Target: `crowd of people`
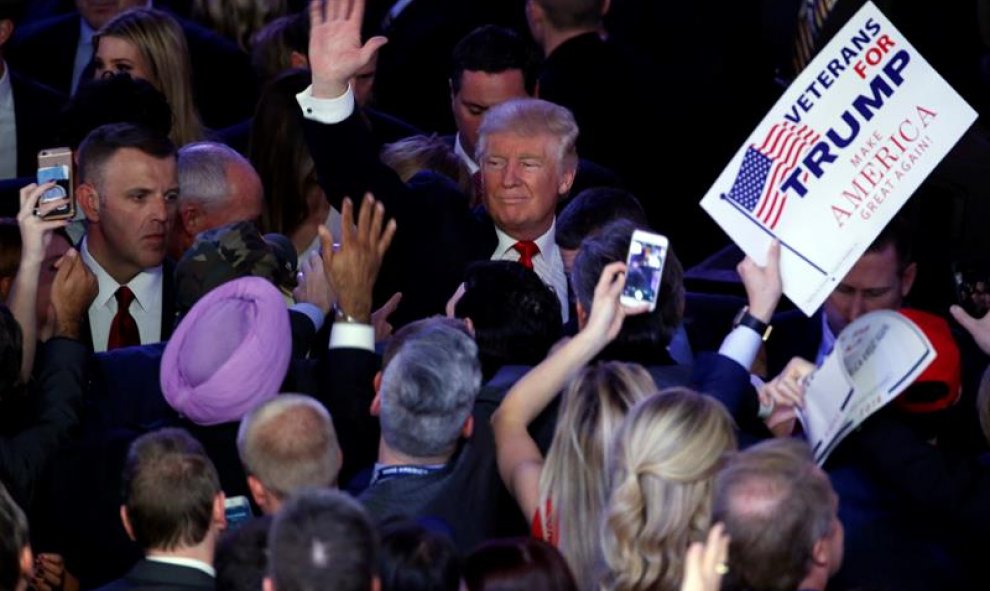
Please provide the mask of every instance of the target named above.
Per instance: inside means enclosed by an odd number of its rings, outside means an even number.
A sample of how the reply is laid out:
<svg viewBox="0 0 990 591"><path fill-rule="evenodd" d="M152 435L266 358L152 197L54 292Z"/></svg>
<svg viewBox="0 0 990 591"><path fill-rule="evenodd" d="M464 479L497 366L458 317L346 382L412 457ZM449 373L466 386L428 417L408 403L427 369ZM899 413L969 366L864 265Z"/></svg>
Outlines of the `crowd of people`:
<svg viewBox="0 0 990 591"><path fill-rule="evenodd" d="M791 78L861 4L858 0L788 0L701 7L621 0L0 0L0 216L0 342L0 591L66 591L154 589L245 591L359 590L776 591L969 589L986 585L981 562L990 515L990 371L990 317L976 301L987 272L980 227L990 145L982 118L863 254L810 319L783 301L779 243L771 243L762 266L730 245L697 205L703 191ZM807 382L849 324L875 309L902 311L937 350L937 360L893 402L866 420L818 466L800 423ZM936 8L888 0L878 4L977 110L990 102L990 4ZM35 177L39 149L72 148L72 216L66 219ZM666 242L629 247L637 229L662 233ZM650 305L622 302L627 284ZM966 279L965 306L948 306Z"/></svg>

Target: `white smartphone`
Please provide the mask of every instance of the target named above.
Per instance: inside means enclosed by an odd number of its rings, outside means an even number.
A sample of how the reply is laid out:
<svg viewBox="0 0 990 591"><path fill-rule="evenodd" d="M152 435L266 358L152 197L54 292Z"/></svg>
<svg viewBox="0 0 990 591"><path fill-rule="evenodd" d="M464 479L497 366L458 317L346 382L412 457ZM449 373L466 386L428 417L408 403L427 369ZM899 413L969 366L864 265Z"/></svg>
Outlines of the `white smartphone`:
<svg viewBox="0 0 990 591"><path fill-rule="evenodd" d="M638 307L648 303L650 312L654 310L658 302L662 273L670 242L665 236L637 229L632 236L626 262L627 268L624 288L620 296L620 304L629 307Z"/></svg>

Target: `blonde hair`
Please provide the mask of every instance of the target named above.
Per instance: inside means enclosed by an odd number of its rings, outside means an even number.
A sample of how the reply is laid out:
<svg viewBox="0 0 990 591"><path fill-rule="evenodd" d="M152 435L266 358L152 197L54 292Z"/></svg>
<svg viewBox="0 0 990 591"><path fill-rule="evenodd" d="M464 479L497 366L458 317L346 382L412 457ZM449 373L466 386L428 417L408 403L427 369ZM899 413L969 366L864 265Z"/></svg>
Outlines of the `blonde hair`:
<svg viewBox="0 0 990 591"><path fill-rule="evenodd" d="M100 38L109 36L127 41L133 44L148 65L152 78L148 81L164 94L173 114L172 128L169 137L178 147L204 138L204 131L193 101L189 52L184 34L179 24L168 14L160 10L145 8L135 8L121 13L106 23L98 33L95 42L97 46Z"/></svg>
<svg viewBox="0 0 990 591"><path fill-rule="evenodd" d="M727 451L737 448L733 421L723 406L715 400L685 388L669 388L640 402L628 414L617 436L610 461L610 492L602 530L602 553L606 572L601 584L603 591L678 590L683 573L683 558L690 542L703 540L710 525L713 481Z"/></svg>
<svg viewBox="0 0 990 591"><path fill-rule="evenodd" d="M545 533L556 528L559 547L581 587L588 588L595 572L601 514L607 497L607 475L605 465L614 436L627 412L635 403L656 391L655 381L641 365L617 362L607 362L588 367L570 384L563 397L556 430L541 473L538 517Z"/></svg>
<svg viewBox="0 0 990 591"><path fill-rule="evenodd" d="M466 194L470 189L470 176L465 165L444 140L434 135L413 135L385 145L381 151L380 157L383 163L395 171L403 182L407 182L418 173L427 170L442 174L452 180Z"/></svg>
<svg viewBox="0 0 990 591"><path fill-rule="evenodd" d="M235 43L245 52L250 51L253 36L272 20L287 13L288 7L286 0L195 0L192 7L192 14L194 18Z"/></svg>

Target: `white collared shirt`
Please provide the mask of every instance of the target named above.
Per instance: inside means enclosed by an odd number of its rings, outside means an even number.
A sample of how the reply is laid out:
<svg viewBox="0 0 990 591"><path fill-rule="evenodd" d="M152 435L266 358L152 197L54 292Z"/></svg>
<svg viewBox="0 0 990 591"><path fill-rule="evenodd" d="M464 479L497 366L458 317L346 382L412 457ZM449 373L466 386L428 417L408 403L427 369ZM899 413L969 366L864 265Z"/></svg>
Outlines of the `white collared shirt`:
<svg viewBox="0 0 990 591"><path fill-rule="evenodd" d="M135 298L128 310L137 324L142 344L161 342L163 271L163 266L146 269L133 278L126 286L131 289ZM84 262L97 278L99 289L98 295L89 308L89 320L95 353L107 350L110 328L117 311L116 291L120 286L106 271L89 252L87 238L83 238L81 253Z"/></svg>
<svg viewBox="0 0 990 591"><path fill-rule="evenodd" d="M13 178L17 176L17 148L15 107L12 91L10 71L5 62L0 61L4 73L0 78L0 139L0 175L0 179Z"/></svg>
<svg viewBox="0 0 990 591"><path fill-rule="evenodd" d="M148 554L145 558L149 561L193 568L203 572L214 578L216 577L215 569L212 565L196 559L171 556L154 555Z"/></svg>
<svg viewBox="0 0 990 591"><path fill-rule="evenodd" d="M455 135L454 152L461 160L469 170L472 176L473 175L480 170L480 167L474 159L473 155L469 155L466 151L461 142L460 132Z"/></svg>
<svg viewBox="0 0 990 591"><path fill-rule="evenodd" d="M547 285L553 289L561 303L562 317L565 324L569 318L568 293L568 284L561 255L555 240L555 217L549 230L534 240L540 252L533 257L533 269L536 273ZM512 247L519 241L495 226L499 242L490 260L501 260L518 261L521 254Z"/></svg>
<svg viewBox="0 0 990 591"><path fill-rule="evenodd" d="M76 49L73 70L72 81L70 89L70 94L74 94L78 88L80 80L84 71L93 57L94 51L93 38L95 34L95 30L82 18L80 18L80 31Z"/></svg>

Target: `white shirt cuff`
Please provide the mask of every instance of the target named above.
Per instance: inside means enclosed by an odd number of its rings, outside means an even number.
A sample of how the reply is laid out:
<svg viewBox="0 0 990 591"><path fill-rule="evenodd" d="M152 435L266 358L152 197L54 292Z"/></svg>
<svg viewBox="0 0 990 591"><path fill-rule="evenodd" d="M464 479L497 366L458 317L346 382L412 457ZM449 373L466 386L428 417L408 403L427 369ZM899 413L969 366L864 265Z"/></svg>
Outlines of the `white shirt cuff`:
<svg viewBox="0 0 990 591"><path fill-rule="evenodd" d="M740 364L749 373L763 341L760 335L750 328L743 326L738 326L729 333L724 340L719 350L720 354L727 357Z"/></svg>
<svg viewBox="0 0 990 591"><path fill-rule="evenodd" d="M297 94L296 98L305 118L325 124L335 124L345 120L353 113L355 105L353 92L349 86L343 95L330 99L312 97L312 84L303 91Z"/></svg>
<svg viewBox="0 0 990 591"><path fill-rule="evenodd" d="M340 322L335 322L332 327L329 343L329 349L342 348L353 348L362 349L373 352L374 350L374 329L372 325Z"/></svg>
<svg viewBox="0 0 990 591"><path fill-rule="evenodd" d="M311 320L314 325L316 331L320 330L325 320L325 316L322 310L317 306L308 302L299 302L292 305L290 309L305 315Z"/></svg>

